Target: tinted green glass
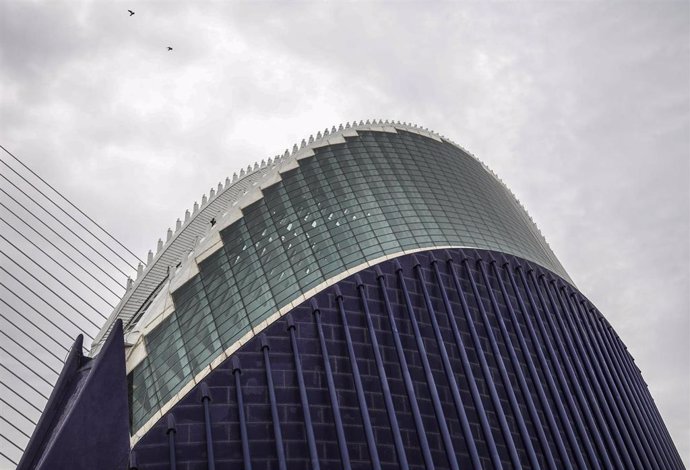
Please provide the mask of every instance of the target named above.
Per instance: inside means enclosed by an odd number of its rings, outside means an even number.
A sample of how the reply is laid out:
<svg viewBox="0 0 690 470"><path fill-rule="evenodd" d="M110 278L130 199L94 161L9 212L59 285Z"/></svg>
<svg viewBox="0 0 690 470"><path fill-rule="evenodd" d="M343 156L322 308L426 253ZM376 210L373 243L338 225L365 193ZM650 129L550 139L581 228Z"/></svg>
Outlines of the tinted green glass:
<svg viewBox="0 0 690 470"><path fill-rule="evenodd" d="M476 160L454 145L405 131L390 133L358 130L359 137L348 137L346 143L314 149L316 155L299 161L299 168L281 174L283 180L263 190L264 198L243 209L244 218L220 231L224 247L199 264L199 274L172 294L176 311L146 337L148 358L132 371L131 383L133 430L137 429L187 381L224 350L268 317L308 290L343 272L385 255L394 255L406 250L450 245L496 250L531 260L568 279L567 275L528 216L507 189Z"/></svg>

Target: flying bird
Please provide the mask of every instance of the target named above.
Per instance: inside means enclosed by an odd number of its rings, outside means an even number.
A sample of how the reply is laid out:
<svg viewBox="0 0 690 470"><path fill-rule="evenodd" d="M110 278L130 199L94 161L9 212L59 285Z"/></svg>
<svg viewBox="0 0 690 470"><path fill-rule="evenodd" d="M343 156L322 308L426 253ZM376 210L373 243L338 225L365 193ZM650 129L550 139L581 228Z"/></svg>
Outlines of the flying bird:
<svg viewBox="0 0 690 470"><path fill-rule="evenodd" d="M167 49L168 51L172 51L174 49L172 47L168 46Z"/></svg>
<svg viewBox="0 0 690 470"><path fill-rule="evenodd" d="M129 15L130 17L134 15L135 13L135 12L131 10L126 10L128 11L130 15Z"/></svg>
<svg viewBox="0 0 690 470"><path fill-rule="evenodd" d="M216 220L214 216L210 221L210 223L212 227L216 224Z"/></svg>

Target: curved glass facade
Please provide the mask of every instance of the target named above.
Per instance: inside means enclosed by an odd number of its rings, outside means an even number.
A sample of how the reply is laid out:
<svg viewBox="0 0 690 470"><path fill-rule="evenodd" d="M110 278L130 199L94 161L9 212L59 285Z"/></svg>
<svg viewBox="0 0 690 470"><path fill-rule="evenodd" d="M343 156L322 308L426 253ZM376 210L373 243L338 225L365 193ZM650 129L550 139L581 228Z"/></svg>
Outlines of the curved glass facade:
<svg viewBox="0 0 690 470"><path fill-rule="evenodd" d="M568 280L567 275L522 207L504 186L475 159L451 143L407 131L387 132L359 130L355 136L344 138L345 142L314 148L315 155L299 160L297 168L281 172L281 180L262 190L263 198L242 209L243 217L220 231L223 246L198 264L199 272L173 293L174 311L143 337L148 355L129 373L133 433L148 421L204 368L247 333L255 334L262 322L309 291L368 263L407 252L438 247L472 247L510 254L532 261Z"/></svg>

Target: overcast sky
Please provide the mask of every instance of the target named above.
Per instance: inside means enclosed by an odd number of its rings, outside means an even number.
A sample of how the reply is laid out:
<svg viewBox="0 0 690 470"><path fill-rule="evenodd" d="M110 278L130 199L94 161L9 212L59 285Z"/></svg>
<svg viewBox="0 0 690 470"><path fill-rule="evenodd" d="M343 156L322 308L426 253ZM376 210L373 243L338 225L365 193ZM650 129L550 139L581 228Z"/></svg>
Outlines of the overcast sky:
<svg viewBox="0 0 690 470"><path fill-rule="evenodd" d="M37 170L142 257L203 193L241 167L282 152L309 134L352 119L380 118L414 122L444 134L471 151L497 172L527 208L578 287L607 316L635 359L687 465L690 461L690 76L690 14L688 2L613 2L389 3L126 1L117 2L0 0L0 143Z"/></svg>

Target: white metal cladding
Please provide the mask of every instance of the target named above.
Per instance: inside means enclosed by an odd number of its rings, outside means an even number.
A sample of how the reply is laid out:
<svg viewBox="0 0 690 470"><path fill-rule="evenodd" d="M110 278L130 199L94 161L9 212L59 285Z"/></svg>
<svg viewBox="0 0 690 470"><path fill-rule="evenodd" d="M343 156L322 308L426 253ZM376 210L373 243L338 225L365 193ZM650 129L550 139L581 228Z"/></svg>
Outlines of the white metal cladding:
<svg viewBox="0 0 690 470"><path fill-rule="evenodd" d="M174 232L168 228L169 238L164 244L159 239L159 250L144 269L139 270L136 280L129 285L126 292L107 320L104 326L94 340L92 348L92 354L96 353L116 319L121 318L126 326L163 281L168 277L169 270L174 270L180 261L186 258L197 243L199 239L207 233L210 226L210 220L225 211L230 204L240 198L253 187L255 183L271 172L275 172L276 163L272 162L246 173L242 170L242 176L232 182L227 180L224 188L218 190L208 201L204 195L201 208L196 206L192 212L188 211L184 221L179 221L179 227Z"/></svg>

